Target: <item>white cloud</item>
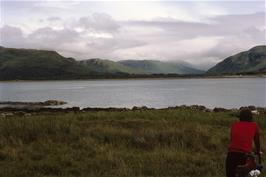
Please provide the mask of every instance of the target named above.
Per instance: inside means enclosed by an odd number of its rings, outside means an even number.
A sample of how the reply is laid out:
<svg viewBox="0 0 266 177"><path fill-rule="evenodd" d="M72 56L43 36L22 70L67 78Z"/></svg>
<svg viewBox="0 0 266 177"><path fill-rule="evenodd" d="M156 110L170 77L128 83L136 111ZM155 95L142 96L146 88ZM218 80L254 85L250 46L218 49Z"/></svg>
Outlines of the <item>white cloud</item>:
<svg viewBox="0 0 266 177"><path fill-rule="evenodd" d="M24 39L22 30L18 27L15 27L6 25L1 28L0 29L0 44L5 46L9 46L20 47L23 43Z"/></svg>
<svg viewBox="0 0 266 177"><path fill-rule="evenodd" d="M117 32L120 27L120 26L110 15L103 13L95 13L90 16L85 17L81 17L78 22L78 26L79 26L91 31L91 30L95 31L108 32Z"/></svg>

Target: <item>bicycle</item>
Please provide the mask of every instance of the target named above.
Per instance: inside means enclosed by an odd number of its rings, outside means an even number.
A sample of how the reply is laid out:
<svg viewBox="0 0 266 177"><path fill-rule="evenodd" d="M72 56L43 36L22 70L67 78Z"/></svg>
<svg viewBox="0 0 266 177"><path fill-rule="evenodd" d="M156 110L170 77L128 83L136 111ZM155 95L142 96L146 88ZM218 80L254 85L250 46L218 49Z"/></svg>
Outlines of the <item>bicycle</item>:
<svg viewBox="0 0 266 177"><path fill-rule="evenodd" d="M257 157L259 156L255 154L248 154L247 157L246 164L242 165L238 165L236 171L236 177L258 177L261 173L263 166L261 165L261 161L260 157L257 163Z"/></svg>

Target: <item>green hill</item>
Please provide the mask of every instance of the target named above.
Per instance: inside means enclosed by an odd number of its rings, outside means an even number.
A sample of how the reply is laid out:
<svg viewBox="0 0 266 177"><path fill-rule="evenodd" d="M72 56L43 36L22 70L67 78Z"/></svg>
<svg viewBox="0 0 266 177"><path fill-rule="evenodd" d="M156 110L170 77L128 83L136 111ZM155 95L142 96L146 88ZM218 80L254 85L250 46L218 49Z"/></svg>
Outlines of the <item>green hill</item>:
<svg viewBox="0 0 266 177"><path fill-rule="evenodd" d="M71 78L75 78L83 75L87 75L91 72L87 68L80 65L72 58L66 58L60 55L54 51L36 50L28 49L18 49L0 47L0 80L19 79L56 79Z"/></svg>
<svg viewBox="0 0 266 177"><path fill-rule="evenodd" d="M247 51L245 51L229 57L224 60L213 67L207 71L207 74L212 74L216 75L225 74L249 73L254 73L265 72L266 70L266 45L261 45L263 46L258 46L254 47Z"/></svg>

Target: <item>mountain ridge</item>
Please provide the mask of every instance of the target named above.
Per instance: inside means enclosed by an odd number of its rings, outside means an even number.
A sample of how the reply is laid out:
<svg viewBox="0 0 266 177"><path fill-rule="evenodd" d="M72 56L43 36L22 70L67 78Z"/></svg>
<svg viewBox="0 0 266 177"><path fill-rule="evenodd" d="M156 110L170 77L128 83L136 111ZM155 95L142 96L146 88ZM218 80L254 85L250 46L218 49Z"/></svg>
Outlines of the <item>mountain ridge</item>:
<svg viewBox="0 0 266 177"><path fill-rule="evenodd" d="M249 73L253 74L266 73L266 45L262 45L253 47L247 51L243 51L228 57L211 68L206 72L197 69L188 63L180 61L171 61L147 60L126 60L114 61L107 59L94 58L85 60L76 60L73 58L68 58L61 55L58 52L50 50L27 49L6 48L0 45L0 80L32 80L45 79L43 80L52 79L76 79L101 78L116 78L121 76L126 78L131 76L136 77L146 77L156 75L182 75L202 75L200 76L217 75L247 74Z"/></svg>
<svg viewBox="0 0 266 177"><path fill-rule="evenodd" d="M266 45L261 45L253 47L252 48L246 51L240 52L234 55L230 56L226 58L222 61L218 63L213 67L209 69L206 73L209 74L213 75L228 74L249 73L263 72L266 71Z"/></svg>
<svg viewBox="0 0 266 177"><path fill-rule="evenodd" d="M150 66L149 70L139 67L132 67L125 64L124 62L120 61L117 62L105 59L101 59L97 58L85 60L78 61L73 58L67 58L61 55L55 51L46 50L30 49L26 49L6 48L0 45L0 80L25 79L68 79L91 78L102 75L102 76L125 75L135 75L142 74L146 75L153 74L197 74L202 73L201 71L196 69L184 66L180 66L167 63L159 61L145 60L145 64L146 62ZM144 61L136 61L139 65ZM173 65L171 67L168 65Z"/></svg>

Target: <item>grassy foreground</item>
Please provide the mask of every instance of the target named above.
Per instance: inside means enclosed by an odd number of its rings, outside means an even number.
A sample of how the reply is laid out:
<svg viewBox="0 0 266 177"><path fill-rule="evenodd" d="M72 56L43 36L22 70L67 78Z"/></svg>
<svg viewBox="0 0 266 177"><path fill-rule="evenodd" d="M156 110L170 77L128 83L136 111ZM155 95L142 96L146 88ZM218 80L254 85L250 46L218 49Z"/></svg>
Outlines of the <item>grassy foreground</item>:
<svg viewBox="0 0 266 177"><path fill-rule="evenodd" d="M69 177L73 176L92 177L213 177L225 177L224 164L229 138L229 132L230 124L238 118L233 116L231 112L211 113L188 109L168 109L166 110L127 111L121 112L91 112L40 114L24 117L18 117L0 118L0 177L27 177L62 176ZM266 133L266 115L258 115L256 119L263 130L262 134Z"/></svg>

